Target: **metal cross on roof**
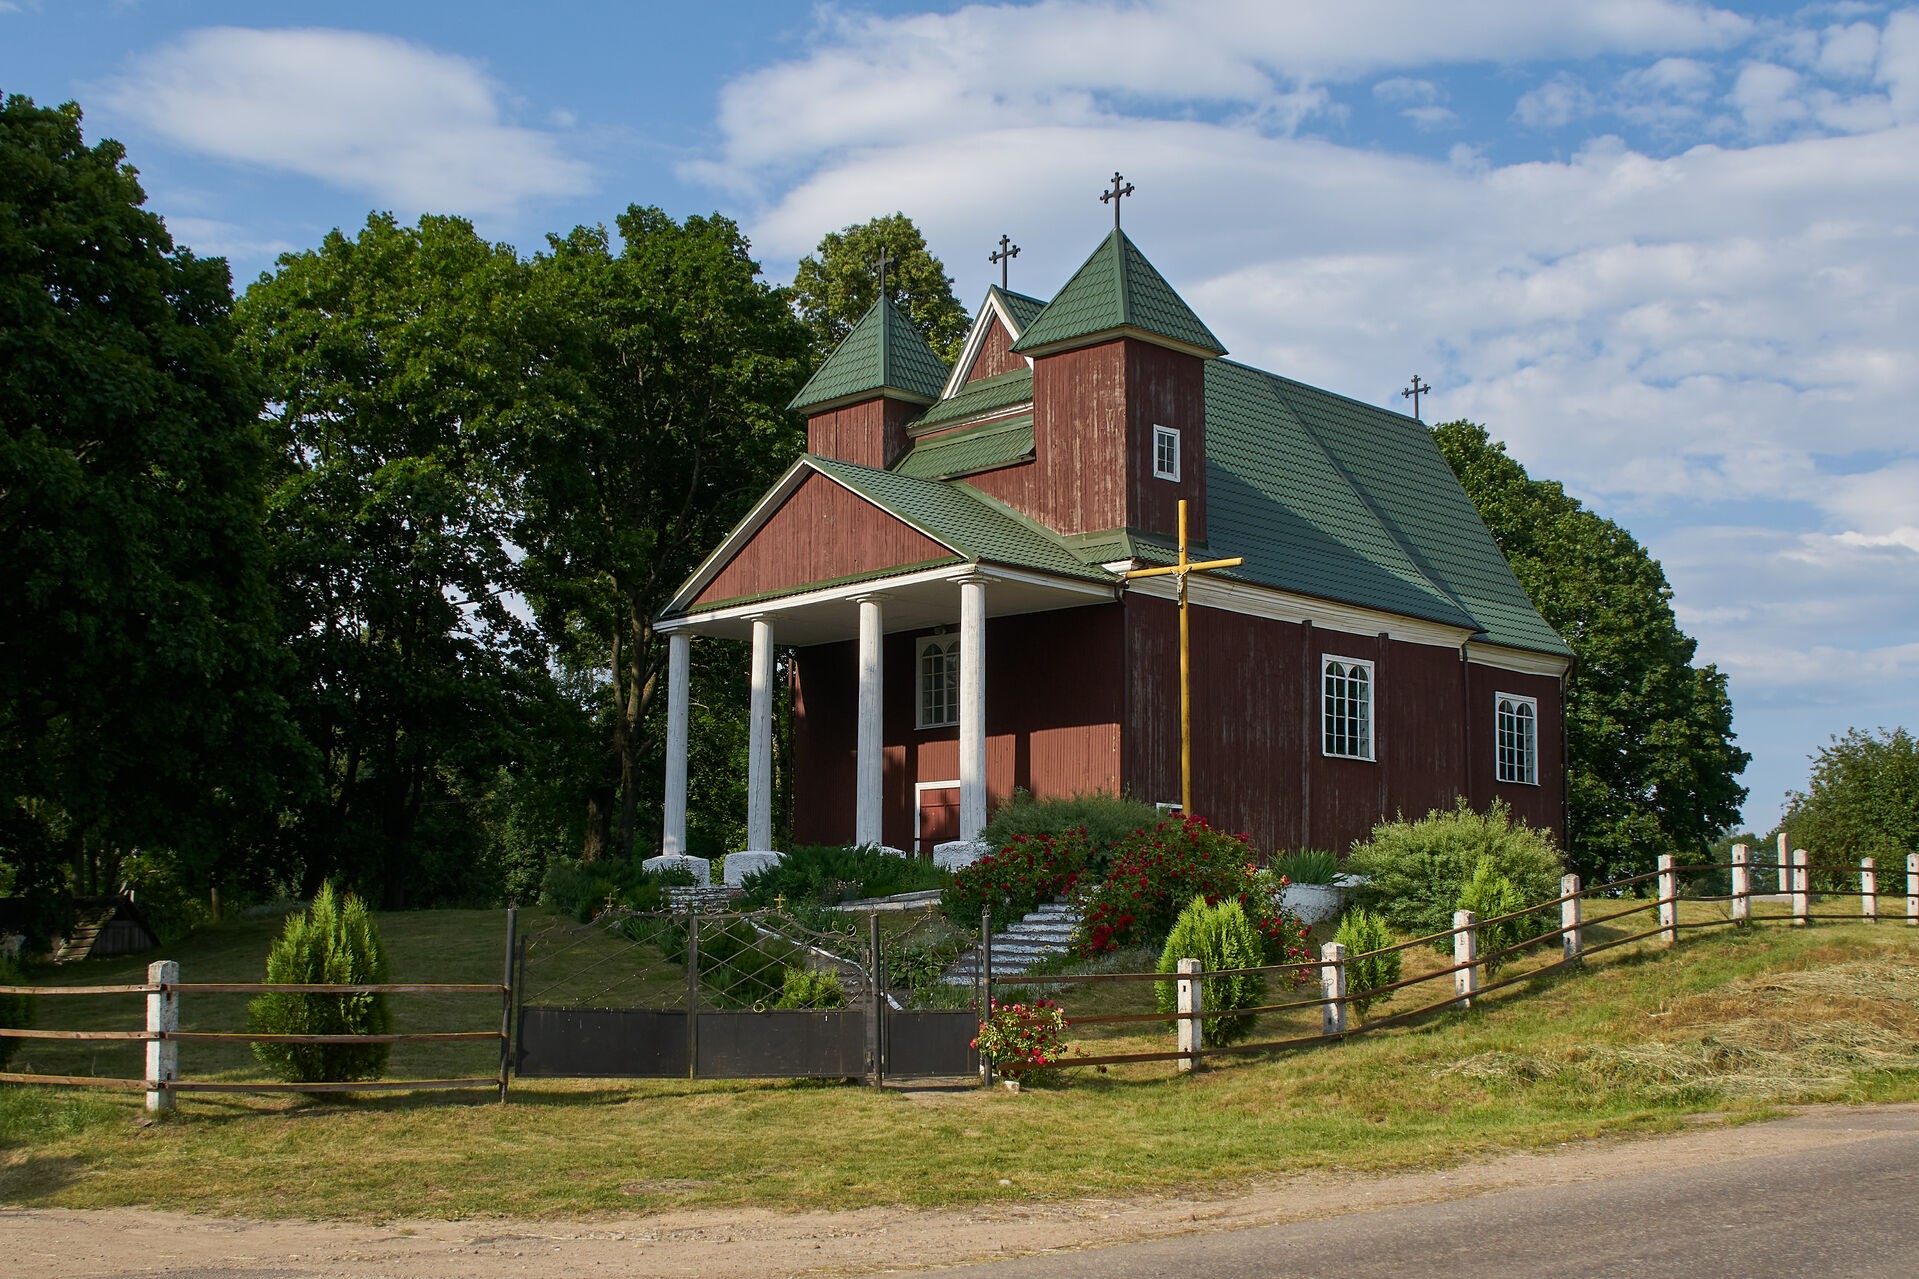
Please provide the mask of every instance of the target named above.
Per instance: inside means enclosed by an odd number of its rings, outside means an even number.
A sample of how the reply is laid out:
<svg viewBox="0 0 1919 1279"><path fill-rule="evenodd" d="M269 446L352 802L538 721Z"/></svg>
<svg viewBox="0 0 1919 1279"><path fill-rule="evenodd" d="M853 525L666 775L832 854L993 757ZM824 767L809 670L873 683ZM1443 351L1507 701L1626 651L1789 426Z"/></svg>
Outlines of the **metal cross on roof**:
<svg viewBox="0 0 1919 1279"><path fill-rule="evenodd" d="M1125 183L1122 187L1123 177L1116 170L1113 179L1113 189L1102 193L1100 198L1102 203L1110 202L1114 205L1115 231L1120 228L1120 198L1134 194L1134 186L1130 183Z"/></svg>
<svg viewBox="0 0 1919 1279"><path fill-rule="evenodd" d="M1422 385L1419 375L1414 374L1410 387L1401 391L1402 398L1411 398L1413 402L1413 410L1416 421L1420 420L1420 413L1419 400L1421 395L1428 393L1433 389L1428 385Z"/></svg>
<svg viewBox="0 0 1919 1279"><path fill-rule="evenodd" d="M1011 244L1009 236L1003 233L999 241L1000 251L989 255L989 262L1000 265L1002 274L1001 288L1005 290L1008 286L1008 263L1010 259L1019 255L1020 247L1015 244Z"/></svg>
<svg viewBox="0 0 1919 1279"><path fill-rule="evenodd" d="M880 250L877 266L878 278L878 296L883 299L887 296L886 285L886 272L889 261L897 266L897 259L889 259L886 249L883 245Z"/></svg>

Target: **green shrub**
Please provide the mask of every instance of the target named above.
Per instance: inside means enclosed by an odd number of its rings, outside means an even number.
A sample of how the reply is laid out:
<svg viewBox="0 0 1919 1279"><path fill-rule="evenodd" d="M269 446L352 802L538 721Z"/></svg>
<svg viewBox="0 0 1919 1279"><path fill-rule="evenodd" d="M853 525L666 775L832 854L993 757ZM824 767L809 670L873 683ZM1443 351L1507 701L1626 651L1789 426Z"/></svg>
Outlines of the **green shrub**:
<svg viewBox="0 0 1919 1279"><path fill-rule="evenodd" d="M269 984L383 984L389 980L385 951L363 901L351 894L338 895L331 884L322 887L307 911L288 917L282 935L268 953L265 979ZM340 995L267 992L249 1005L249 1029L256 1034L386 1034L392 1031L392 1016L385 994ZM293 1082L335 1082L378 1078L386 1072L389 1044L304 1044L254 1043L254 1055L280 1078Z"/></svg>
<svg viewBox="0 0 1919 1279"><path fill-rule="evenodd" d="M779 937L762 934L748 920L735 917L699 917L699 974L701 990L715 1005L725 1008L764 1008L774 1006L785 992L785 973L788 968L805 968L805 955L801 948ZM685 965L688 958L688 929L684 919L669 919L658 928L657 942L668 961Z"/></svg>
<svg viewBox="0 0 1919 1279"><path fill-rule="evenodd" d="M1061 836L1075 830L1082 832L1092 848L1093 869L1103 871L1109 850L1132 832L1157 825L1165 816L1154 805L1106 792L1085 793L1068 798L1039 799L1020 789L992 815L981 836L993 848L1004 848L1017 837Z"/></svg>
<svg viewBox="0 0 1919 1279"><path fill-rule="evenodd" d="M1228 899L1210 905L1203 896L1191 899L1173 924L1155 969L1158 973L1175 973L1180 959L1198 959L1206 972L1260 967L1264 945L1238 900ZM1201 980L1202 1010L1209 1012L1258 1007L1266 1001L1267 977L1260 973L1235 973ZM1246 1014L1205 1019L1204 1041L1225 1046L1246 1039L1251 1032L1255 1016ZM1157 982L1156 987L1157 1006L1162 1013L1177 1012L1177 982Z"/></svg>
<svg viewBox="0 0 1919 1279"><path fill-rule="evenodd" d="M796 967L788 967L783 970L781 994L773 1006L782 1009L835 1009L845 1006L845 995L838 972L834 970L818 970Z"/></svg>
<svg viewBox="0 0 1919 1279"><path fill-rule="evenodd" d="M886 977L891 987L908 989L916 998L922 998L939 987L942 974L964 949L961 934L936 941L903 941L884 947L884 964Z"/></svg>
<svg viewBox="0 0 1919 1279"><path fill-rule="evenodd" d="M1371 993L1400 981L1402 952L1375 953L1393 944L1393 937L1383 920L1363 907L1356 906L1346 912L1339 923L1334 940L1347 948L1348 956L1346 966L1349 1006L1362 1017L1371 1006L1392 996Z"/></svg>
<svg viewBox="0 0 1919 1279"><path fill-rule="evenodd" d="M32 1004L30 995L0 994L0 1028L25 1029L32 1024ZM0 986L26 984L24 973L11 961L0 956ZM23 1040L0 1036L0 1067L4 1067L17 1051Z"/></svg>
<svg viewBox="0 0 1919 1279"><path fill-rule="evenodd" d="M1496 870L1510 880L1526 903L1556 899L1564 864L1548 833L1514 820L1510 808L1498 801L1484 814L1475 813L1462 798L1454 810L1435 810L1415 822L1402 818L1376 825L1369 840L1355 845L1347 862L1348 870L1369 878L1359 892L1360 903L1380 914L1389 925L1407 934L1422 935L1449 930L1459 896L1482 859L1490 859Z"/></svg>
<svg viewBox="0 0 1919 1279"><path fill-rule="evenodd" d="M1488 978L1512 956L1497 956L1498 952L1537 935L1542 929L1533 927L1533 916L1523 915L1501 920L1497 918L1525 909L1527 903L1510 879L1499 871L1491 858L1481 860L1456 901L1455 910L1473 911L1479 920L1498 920L1477 925L1477 953ZM1450 938L1434 944L1445 953L1452 953Z"/></svg>
<svg viewBox="0 0 1919 1279"><path fill-rule="evenodd" d="M1317 849L1304 849L1274 859L1269 869L1276 876L1283 876L1289 883L1307 885L1332 885L1340 871L1338 856L1329 850Z"/></svg>
<svg viewBox="0 0 1919 1279"><path fill-rule="evenodd" d="M672 886L691 886L694 881L691 872L681 868L659 871L646 871L637 861L584 863L575 858L555 857L549 861L540 892L540 903L585 924L610 906L648 913L666 908L665 889Z"/></svg>
<svg viewBox="0 0 1919 1279"><path fill-rule="evenodd" d="M1033 911L1040 902L1054 899L1075 889L1091 860L1094 851L1085 831L1077 828L1054 835L1015 835L1006 845L959 870L941 897L941 910L959 929L976 928L983 910L991 910L993 927L997 930Z"/></svg>
<svg viewBox="0 0 1919 1279"><path fill-rule="evenodd" d="M1106 874L1082 902L1082 921L1075 939L1075 953L1087 958L1130 945L1159 946L1167 937L1180 911L1195 897L1238 900L1262 941L1267 964L1299 962L1309 958L1306 929L1282 909L1276 895L1261 885L1247 838L1213 828L1201 817L1177 817L1129 835L1115 847Z"/></svg>
<svg viewBox="0 0 1919 1279"><path fill-rule="evenodd" d="M952 873L925 859L896 856L870 846L801 846L788 851L778 864L744 879L745 902L755 906L772 906L779 898L790 904L800 903L833 904L849 896L864 898L910 892L944 889L951 881Z"/></svg>

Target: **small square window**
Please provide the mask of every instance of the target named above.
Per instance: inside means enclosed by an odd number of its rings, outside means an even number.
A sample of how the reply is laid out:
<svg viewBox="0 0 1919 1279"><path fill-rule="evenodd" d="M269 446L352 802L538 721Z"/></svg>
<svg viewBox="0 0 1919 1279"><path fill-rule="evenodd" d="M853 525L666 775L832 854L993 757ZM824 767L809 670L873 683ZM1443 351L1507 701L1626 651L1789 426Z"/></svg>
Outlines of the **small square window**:
<svg viewBox="0 0 1919 1279"><path fill-rule="evenodd" d="M1537 725L1538 719L1536 699L1499 692L1496 696L1496 778L1501 783L1537 784Z"/></svg>
<svg viewBox="0 0 1919 1279"><path fill-rule="evenodd" d="M1156 425L1153 429L1153 464L1155 477L1178 482L1181 477L1180 434L1177 429Z"/></svg>
<svg viewBox="0 0 1919 1279"><path fill-rule="evenodd" d="M917 727L921 729L951 727L958 723L960 641L958 637L934 635L923 638L918 645L918 672L916 710Z"/></svg>

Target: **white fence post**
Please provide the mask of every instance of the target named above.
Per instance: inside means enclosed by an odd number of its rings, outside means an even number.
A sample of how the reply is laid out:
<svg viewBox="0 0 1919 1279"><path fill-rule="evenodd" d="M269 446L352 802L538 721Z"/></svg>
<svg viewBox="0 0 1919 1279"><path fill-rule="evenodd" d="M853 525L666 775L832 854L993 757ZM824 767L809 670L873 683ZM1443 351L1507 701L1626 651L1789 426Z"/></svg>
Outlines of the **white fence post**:
<svg viewBox="0 0 1919 1279"><path fill-rule="evenodd" d="M1919 926L1919 853L1908 855L1906 860L1907 916L1909 926Z"/></svg>
<svg viewBox="0 0 1919 1279"><path fill-rule="evenodd" d="M172 1111L176 1102L173 1090L164 1086L178 1079L178 1040L162 1038L146 1041L146 1109L151 1112ZM179 1030L179 996L175 990L148 993L146 1011L146 1028L149 1033L170 1034ZM148 966L148 983L171 986L179 983L179 964L175 961L157 961Z"/></svg>
<svg viewBox="0 0 1919 1279"><path fill-rule="evenodd" d="M1777 837L1777 852L1778 870L1777 893L1784 894L1789 893L1789 870L1791 862L1789 847L1789 832L1781 831Z"/></svg>
<svg viewBox="0 0 1919 1279"><path fill-rule="evenodd" d="M1867 923L1876 923L1878 915L1877 904L1877 885L1876 862L1874 858L1864 858L1861 863L1860 879L1861 887L1861 915Z"/></svg>
<svg viewBox="0 0 1919 1279"><path fill-rule="evenodd" d="M1660 943L1668 948L1676 945L1678 939L1677 920L1677 899L1678 895L1677 878L1672 855L1662 854L1657 857L1659 903L1658 912L1660 928Z"/></svg>
<svg viewBox="0 0 1919 1279"><path fill-rule="evenodd" d="M1791 906L1794 926L1808 926L1810 922L1810 882L1809 855L1806 849L1796 849L1792 856L1791 885Z"/></svg>
<svg viewBox="0 0 1919 1279"><path fill-rule="evenodd" d="M1454 913L1454 940L1455 986L1458 997L1455 1006L1464 1009L1469 1009L1478 986L1476 913L1469 910L1461 910Z"/></svg>
<svg viewBox="0 0 1919 1279"><path fill-rule="evenodd" d="M1749 922L1751 917L1751 898L1752 884L1749 846L1735 843L1732 848L1731 890L1732 896L1732 918L1737 922Z"/></svg>
<svg viewBox="0 0 1919 1279"><path fill-rule="evenodd" d="M1343 1035L1347 1028L1347 1005L1348 982L1346 966L1348 951L1344 944L1329 942L1322 946L1321 986L1323 999L1330 1001L1322 1004L1322 1035Z"/></svg>
<svg viewBox="0 0 1919 1279"><path fill-rule="evenodd" d="M1197 975L1202 971L1199 959L1186 958L1178 961L1177 968L1179 976L1177 981L1178 1011L1183 1015L1178 1024L1178 1051L1183 1054L1176 1065L1181 1072L1198 1069L1199 1055L1203 1049L1203 1022L1196 1016L1203 1011L1202 989Z"/></svg>
<svg viewBox="0 0 1919 1279"><path fill-rule="evenodd" d="M1562 876L1561 887L1562 954L1566 960L1575 960L1580 958L1583 952L1583 930L1581 901L1578 895L1581 891L1581 881L1579 875L1570 873Z"/></svg>

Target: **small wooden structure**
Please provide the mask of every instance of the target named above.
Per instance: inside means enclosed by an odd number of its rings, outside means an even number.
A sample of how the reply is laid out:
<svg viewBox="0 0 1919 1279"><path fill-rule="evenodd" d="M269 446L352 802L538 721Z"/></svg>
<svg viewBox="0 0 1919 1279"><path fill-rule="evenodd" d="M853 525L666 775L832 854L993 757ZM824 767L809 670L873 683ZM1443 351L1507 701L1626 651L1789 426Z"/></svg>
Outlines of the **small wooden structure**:
<svg viewBox="0 0 1919 1279"><path fill-rule="evenodd" d="M102 958L143 953L160 946L157 935L130 895L123 893L115 896L75 899L76 921L67 936L54 951L54 963L64 963L90 958Z"/></svg>

